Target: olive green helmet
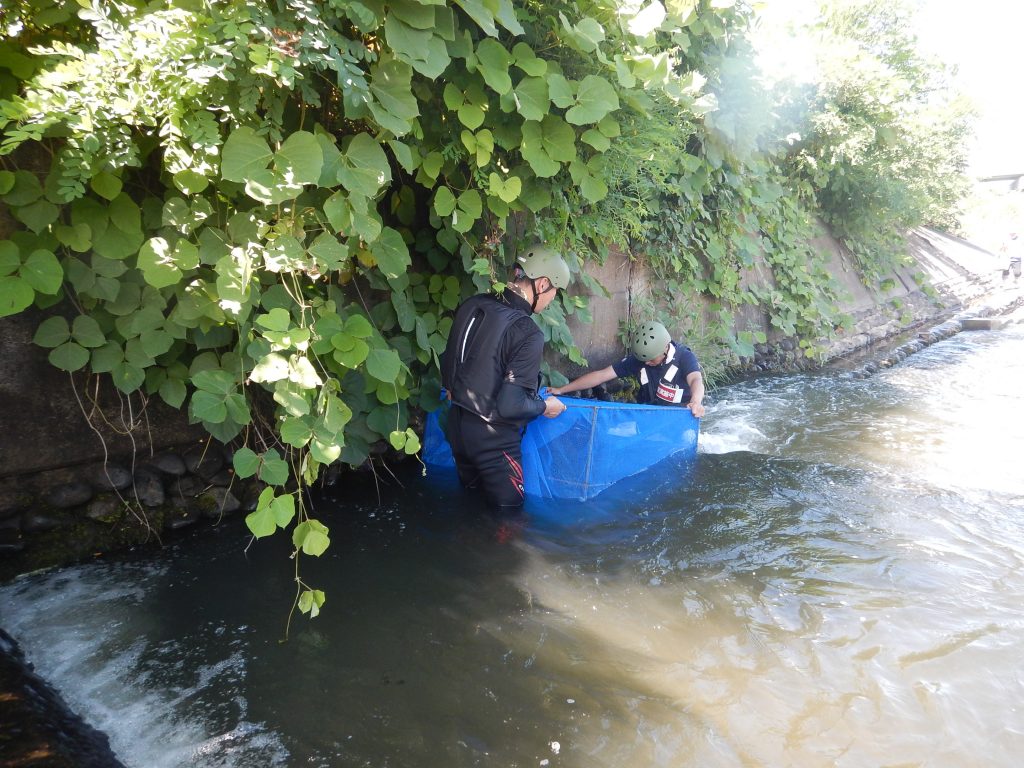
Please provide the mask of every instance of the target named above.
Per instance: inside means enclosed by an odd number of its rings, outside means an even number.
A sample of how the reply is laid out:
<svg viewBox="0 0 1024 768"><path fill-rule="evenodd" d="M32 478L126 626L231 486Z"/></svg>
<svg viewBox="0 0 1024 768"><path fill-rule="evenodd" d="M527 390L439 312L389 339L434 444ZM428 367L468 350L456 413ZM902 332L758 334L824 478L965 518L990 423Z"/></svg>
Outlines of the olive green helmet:
<svg viewBox="0 0 1024 768"><path fill-rule="evenodd" d="M658 322L652 321L640 325L630 334L630 352L643 363L656 358L663 354L671 340L671 336L665 326Z"/></svg>
<svg viewBox="0 0 1024 768"><path fill-rule="evenodd" d="M543 245L535 244L523 253L517 259L526 275L532 279L547 277L555 288L564 289L570 284L570 270L564 259L555 250Z"/></svg>

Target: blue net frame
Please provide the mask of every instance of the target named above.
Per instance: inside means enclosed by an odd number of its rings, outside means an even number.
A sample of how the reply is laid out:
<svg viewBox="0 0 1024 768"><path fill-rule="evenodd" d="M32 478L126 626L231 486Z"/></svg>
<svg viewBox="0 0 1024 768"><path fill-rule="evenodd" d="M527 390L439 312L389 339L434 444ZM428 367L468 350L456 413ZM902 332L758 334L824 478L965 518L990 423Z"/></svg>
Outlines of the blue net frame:
<svg viewBox="0 0 1024 768"><path fill-rule="evenodd" d="M539 417L529 424L523 438L522 447L526 494L537 497L586 500L594 497L620 480L637 474L670 456L685 452L691 455L696 453L700 422L688 408L644 405L560 397L568 409L555 419ZM428 415L424 439L423 461L429 466L454 468L454 462L442 426L448 403Z"/></svg>

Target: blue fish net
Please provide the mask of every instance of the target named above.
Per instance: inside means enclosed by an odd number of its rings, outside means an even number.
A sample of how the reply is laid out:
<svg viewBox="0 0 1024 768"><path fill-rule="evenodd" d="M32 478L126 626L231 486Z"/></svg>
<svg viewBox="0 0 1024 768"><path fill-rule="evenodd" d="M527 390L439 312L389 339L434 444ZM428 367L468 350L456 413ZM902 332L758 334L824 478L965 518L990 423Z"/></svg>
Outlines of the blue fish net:
<svg viewBox="0 0 1024 768"><path fill-rule="evenodd" d="M683 452L696 453L700 423L687 408L643 405L582 399L559 396L568 409L555 419L539 417L528 425L522 442L523 464L526 493L537 497L588 500L621 480L641 472L668 457ZM429 414L425 430L423 460L429 466L454 468L454 462L442 426L448 407L446 403L441 409Z"/></svg>

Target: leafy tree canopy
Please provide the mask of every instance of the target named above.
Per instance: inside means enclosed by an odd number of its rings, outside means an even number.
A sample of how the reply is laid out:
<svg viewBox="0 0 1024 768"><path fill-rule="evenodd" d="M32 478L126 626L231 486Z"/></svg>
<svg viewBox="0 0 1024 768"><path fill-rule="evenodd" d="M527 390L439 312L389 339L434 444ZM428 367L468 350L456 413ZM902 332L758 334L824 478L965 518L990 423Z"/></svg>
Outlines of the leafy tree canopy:
<svg viewBox="0 0 1024 768"><path fill-rule="evenodd" d="M817 34L816 77L801 85L783 84L776 95L788 123L779 134L795 138L787 163L792 187L801 191L856 254L865 275L876 279L896 262L905 230L925 223L949 229L956 227L958 206L969 186L965 173L974 112L971 103L952 86L952 72L940 62L922 53L915 34L916 6L907 0L828 0L811 31Z"/></svg>

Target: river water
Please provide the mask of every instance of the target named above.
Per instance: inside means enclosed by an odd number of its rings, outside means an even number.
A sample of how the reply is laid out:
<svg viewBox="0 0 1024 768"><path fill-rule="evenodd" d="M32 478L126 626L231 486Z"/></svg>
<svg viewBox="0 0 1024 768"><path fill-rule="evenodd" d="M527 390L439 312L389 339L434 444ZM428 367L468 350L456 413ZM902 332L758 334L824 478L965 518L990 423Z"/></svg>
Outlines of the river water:
<svg viewBox="0 0 1024 768"><path fill-rule="evenodd" d="M522 519L498 520L481 514L449 478L418 478L349 479L318 501L317 512L331 528L332 546L320 561L303 558L303 576L328 594L321 617L295 621L288 642L280 642L293 585L285 541L248 543L238 522L179 541L163 550L28 576L0 588L0 624L19 640L31 662L91 724L107 732L121 761L135 768L186 766L607 766L617 768L664 766L1018 766L1024 740L1024 325L1004 331L962 333L865 380L838 372L756 380L714 392L695 461L667 463L584 504L531 502Z"/></svg>

